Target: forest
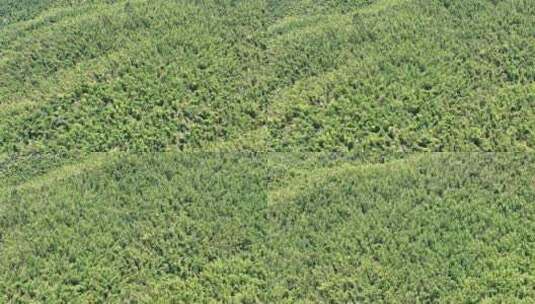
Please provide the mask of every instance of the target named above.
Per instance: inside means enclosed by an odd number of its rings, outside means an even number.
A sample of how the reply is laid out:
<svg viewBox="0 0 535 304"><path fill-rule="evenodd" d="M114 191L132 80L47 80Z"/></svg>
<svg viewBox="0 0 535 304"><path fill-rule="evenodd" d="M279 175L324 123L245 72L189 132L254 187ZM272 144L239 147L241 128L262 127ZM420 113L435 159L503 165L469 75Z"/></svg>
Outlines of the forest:
<svg viewBox="0 0 535 304"><path fill-rule="evenodd" d="M0 0L0 303L522 303L535 303L535 0Z"/></svg>

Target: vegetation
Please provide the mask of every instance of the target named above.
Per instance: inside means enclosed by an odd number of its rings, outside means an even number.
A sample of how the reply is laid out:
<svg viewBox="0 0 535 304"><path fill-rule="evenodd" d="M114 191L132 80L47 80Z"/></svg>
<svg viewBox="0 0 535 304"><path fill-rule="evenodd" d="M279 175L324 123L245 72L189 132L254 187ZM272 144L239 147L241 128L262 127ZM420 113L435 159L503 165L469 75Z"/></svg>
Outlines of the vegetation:
<svg viewBox="0 0 535 304"><path fill-rule="evenodd" d="M535 296L535 130L535 1L525 0L19 0L0 0L0 303L468 303L534 303Z"/></svg>
<svg viewBox="0 0 535 304"><path fill-rule="evenodd" d="M535 154L409 154L386 162L354 155L271 153L264 154L160 153L139 155L110 153L91 155L78 162L7 187L0 194L8 204L1 204L0 227L2 242L0 261L0 292L5 302L77 302L284 303L531 303L535 297L535 206Z"/></svg>
<svg viewBox="0 0 535 304"><path fill-rule="evenodd" d="M532 21L535 10L534 1L516 0L440 0L268 1L264 0L148 1L4 1L0 5L0 12L7 12L0 34L0 151L5 153L128 150L133 151L194 150L311 151L531 151L535 142L534 82L535 74L535 26Z"/></svg>

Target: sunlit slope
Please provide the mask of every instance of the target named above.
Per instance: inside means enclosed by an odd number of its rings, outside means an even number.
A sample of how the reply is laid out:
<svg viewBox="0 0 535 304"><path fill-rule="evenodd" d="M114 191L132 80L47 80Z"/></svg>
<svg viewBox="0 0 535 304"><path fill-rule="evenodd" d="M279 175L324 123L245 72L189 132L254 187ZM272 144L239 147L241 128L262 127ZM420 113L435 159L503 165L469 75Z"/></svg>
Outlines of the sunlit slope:
<svg viewBox="0 0 535 304"><path fill-rule="evenodd" d="M14 1L2 2L1 10L11 12L0 33L0 152L24 151L55 152L67 150L106 151L113 150L158 151L170 148L203 151L210 149L234 150L247 149L261 150L452 151L531 151L535 142L534 86L535 70L534 2L521 0L426 1L422 0L330 1L154 1L132 0L128 1L84 1L77 3L54 1L34 1L27 5L27 13Z"/></svg>
<svg viewBox="0 0 535 304"><path fill-rule="evenodd" d="M157 302L198 303L211 302L309 303L348 302L373 303L530 303L535 299L534 283L535 217L535 157L528 154L440 154L406 155L397 160L383 161L345 156L302 154L257 154L163 153L140 156L109 153L89 156L74 165L67 165L0 191L0 198L9 204L0 204L0 296L6 302Z"/></svg>
<svg viewBox="0 0 535 304"><path fill-rule="evenodd" d="M103 3L110 3L119 2L116 0L3 0L0 4L0 28L10 26L22 22L37 19L50 12L58 10L59 11L65 8L69 8L83 6L90 4Z"/></svg>

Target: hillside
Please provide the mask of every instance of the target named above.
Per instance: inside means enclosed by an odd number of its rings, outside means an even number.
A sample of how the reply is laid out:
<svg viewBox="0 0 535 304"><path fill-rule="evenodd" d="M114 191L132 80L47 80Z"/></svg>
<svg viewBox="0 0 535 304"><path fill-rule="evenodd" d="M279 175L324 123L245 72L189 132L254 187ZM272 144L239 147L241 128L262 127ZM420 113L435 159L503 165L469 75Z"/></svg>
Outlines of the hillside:
<svg viewBox="0 0 535 304"><path fill-rule="evenodd" d="M139 151L185 150L194 151L214 150L298 151L532 151L535 143L534 87L535 69L535 26L532 20L535 10L534 1L516 0L415 0L237 1L225 0L129 1L1 0L0 11L5 15L0 34L0 152L108 151L112 149Z"/></svg>
<svg viewBox="0 0 535 304"><path fill-rule="evenodd" d="M535 0L4 0L0 0L0 303L535 303L535 81Z"/></svg>
<svg viewBox="0 0 535 304"><path fill-rule="evenodd" d="M286 153L251 154L163 153L139 155L111 153L94 154L73 166L65 166L0 192L0 198L11 203L1 205L0 222L2 241L0 260L0 289L6 302L147 303L449 303L531 303L535 297L535 208L535 156L524 154L416 154L385 162L345 155Z"/></svg>

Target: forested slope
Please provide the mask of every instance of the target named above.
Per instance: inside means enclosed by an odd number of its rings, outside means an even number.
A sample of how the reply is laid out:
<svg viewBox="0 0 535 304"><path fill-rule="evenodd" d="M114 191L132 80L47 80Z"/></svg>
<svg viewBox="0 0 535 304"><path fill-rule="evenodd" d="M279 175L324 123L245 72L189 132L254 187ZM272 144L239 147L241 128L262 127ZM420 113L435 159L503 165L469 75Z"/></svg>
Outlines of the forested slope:
<svg viewBox="0 0 535 304"><path fill-rule="evenodd" d="M519 0L0 0L0 303L508 303L533 303L535 299L535 86L535 1Z"/></svg>
<svg viewBox="0 0 535 304"><path fill-rule="evenodd" d="M532 21L535 10L534 1L514 0L499 1L481 0L455 1L448 0L252 1L31 1L23 2L3 0L0 10L6 14L0 33L0 147L3 152L55 152L68 150L107 151L114 149L140 151L185 150L326 151L532 151L535 140L534 129L535 26Z"/></svg>
<svg viewBox="0 0 535 304"><path fill-rule="evenodd" d="M410 154L385 162L355 155L284 153L251 154L161 153L140 155L108 153L94 154L75 165L64 166L0 191L0 198L10 204L0 204L0 293L6 302L74 302L276 303L532 303L535 298L535 238L535 154ZM36 159L33 163L42 164L50 159Z"/></svg>

